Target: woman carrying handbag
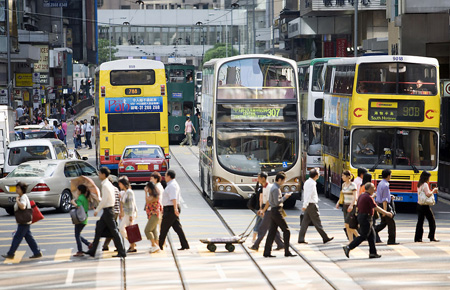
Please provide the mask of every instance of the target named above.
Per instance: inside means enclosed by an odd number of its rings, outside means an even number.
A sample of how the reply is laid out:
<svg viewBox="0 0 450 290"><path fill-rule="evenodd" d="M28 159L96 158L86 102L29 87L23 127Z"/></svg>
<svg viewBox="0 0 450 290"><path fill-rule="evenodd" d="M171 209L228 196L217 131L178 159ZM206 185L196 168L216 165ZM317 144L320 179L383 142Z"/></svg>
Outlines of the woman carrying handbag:
<svg viewBox="0 0 450 290"><path fill-rule="evenodd" d="M348 239L352 243L354 235L355 237L359 236L357 229L350 228L349 222L352 216L354 217L356 212L357 194L357 189L356 185L353 181L353 177L349 170L344 170L342 174L342 178L343 182L342 184L343 206L344 224ZM339 209L340 205L340 200L336 204L336 208Z"/></svg>
<svg viewBox="0 0 450 290"><path fill-rule="evenodd" d="M75 256L73 257L80 257L84 256L84 254L82 250L82 243L89 247L91 244L85 238L81 236L81 232L83 229L87 224L88 218L89 203L88 199L90 195L90 191L88 190L86 186L82 184L78 186L79 196L77 200L72 200L72 204L78 208L81 207L83 208L86 214L86 219L80 223L79 224L75 224L75 238L77 245L77 253L73 255Z"/></svg>
<svg viewBox="0 0 450 290"><path fill-rule="evenodd" d="M119 230L123 237L128 239L126 228L128 226L133 225L134 220L137 218L137 208L135 200L135 195L131 187L129 180L126 176L121 176L118 181L121 192L122 190L120 205L120 219ZM135 243L130 243L130 247L126 252L131 253L137 252Z"/></svg>
<svg viewBox="0 0 450 290"><path fill-rule="evenodd" d="M16 192L18 195L14 208L16 219L18 226L13 238L11 246L9 250L6 255L2 255L3 258L13 259L16 251L24 237L33 253L30 259L39 258L43 256L30 230L30 226L32 221L32 211L30 202L28 196L25 194L27 189L27 185L22 182L18 182L16 186Z"/></svg>
<svg viewBox="0 0 450 290"><path fill-rule="evenodd" d="M438 191L438 187L432 190L430 190L428 183L431 175L428 171L423 171L420 176L419 181L417 185L418 191L418 203L417 207L418 217L416 228L414 242L422 242L423 228L424 218L428 219L429 227L429 232L428 237L431 242L440 242L435 237L436 225L435 218L431 208L431 206L435 204L434 195Z"/></svg>

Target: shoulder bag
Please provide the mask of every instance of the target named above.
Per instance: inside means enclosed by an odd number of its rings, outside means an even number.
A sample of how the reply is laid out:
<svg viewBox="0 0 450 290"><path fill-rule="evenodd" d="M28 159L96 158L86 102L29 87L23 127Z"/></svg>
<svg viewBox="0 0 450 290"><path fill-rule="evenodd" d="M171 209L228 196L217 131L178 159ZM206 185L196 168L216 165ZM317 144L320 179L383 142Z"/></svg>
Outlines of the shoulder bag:
<svg viewBox="0 0 450 290"><path fill-rule="evenodd" d="M32 210L32 223L34 223L40 220L44 219L44 217L43 215L35 203L34 200L31 200L30 203Z"/></svg>
<svg viewBox="0 0 450 290"><path fill-rule="evenodd" d="M349 226L349 228L353 229L357 229L358 228L357 213L357 208L355 205L350 213L348 213L347 218L345 221Z"/></svg>
<svg viewBox="0 0 450 290"><path fill-rule="evenodd" d="M79 224L85 221L87 217L83 206L80 206L76 208L72 208L69 213L72 219L73 224Z"/></svg>
<svg viewBox="0 0 450 290"><path fill-rule="evenodd" d="M424 190L423 191L423 186L427 186L425 183L420 189L419 187L418 201L419 205L427 205L432 206L436 203L435 202L434 194L433 194L429 197L427 197Z"/></svg>
<svg viewBox="0 0 450 290"><path fill-rule="evenodd" d="M33 215L33 212L31 208L27 208L23 209L23 210L19 208L16 212L15 210L15 218L17 223L20 224L27 224L31 223Z"/></svg>

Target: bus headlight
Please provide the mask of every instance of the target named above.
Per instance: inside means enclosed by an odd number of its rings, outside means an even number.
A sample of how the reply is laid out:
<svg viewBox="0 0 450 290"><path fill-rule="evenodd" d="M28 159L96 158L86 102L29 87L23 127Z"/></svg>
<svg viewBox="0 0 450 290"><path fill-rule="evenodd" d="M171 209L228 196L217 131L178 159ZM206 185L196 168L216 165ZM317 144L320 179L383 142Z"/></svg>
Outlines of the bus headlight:
<svg viewBox="0 0 450 290"><path fill-rule="evenodd" d="M222 185L221 185L218 187L219 191L224 191L225 187Z"/></svg>
<svg viewBox="0 0 450 290"><path fill-rule="evenodd" d="M290 191L289 190L289 186L287 185L283 187L283 191L286 192Z"/></svg>
<svg viewBox="0 0 450 290"><path fill-rule="evenodd" d="M177 123L174 127L174 129L177 133L180 129L180 127Z"/></svg>
<svg viewBox="0 0 450 290"><path fill-rule="evenodd" d="M296 191L297 189L298 188L294 185L290 187L291 191Z"/></svg>
<svg viewBox="0 0 450 290"><path fill-rule="evenodd" d="M232 188L231 186L226 186L226 191L229 192L233 189Z"/></svg>

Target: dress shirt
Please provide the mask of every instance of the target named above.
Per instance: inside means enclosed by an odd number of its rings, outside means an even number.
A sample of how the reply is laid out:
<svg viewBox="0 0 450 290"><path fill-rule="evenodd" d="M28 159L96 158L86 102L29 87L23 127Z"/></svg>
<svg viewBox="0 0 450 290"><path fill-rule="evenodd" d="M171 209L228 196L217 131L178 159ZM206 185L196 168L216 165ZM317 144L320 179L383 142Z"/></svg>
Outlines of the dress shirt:
<svg viewBox="0 0 450 290"><path fill-rule="evenodd" d="M376 202L380 204L384 202L385 201L389 203L390 203L391 199L389 187L389 182L384 179L378 183L377 187L377 191Z"/></svg>
<svg viewBox="0 0 450 290"><path fill-rule="evenodd" d="M90 123L88 121L85 125L85 132L92 132L92 127Z"/></svg>
<svg viewBox="0 0 450 290"><path fill-rule="evenodd" d="M160 182L158 182L155 186L159 194L159 200L162 205L162 198L164 190L164 188Z"/></svg>
<svg viewBox="0 0 450 290"><path fill-rule="evenodd" d="M266 204L268 202L271 188L272 188L272 184L271 184L267 182L265 187L263 187L262 196L263 205L264 204Z"/></svg>
<svg viewBox="0 0 450 290"><path fill-rule="evenodd" d="M269 199L269 204L271 208L282 206L282 204L285 199L285 197L283 197L281 192L280 187L277 183L274 183L271 188L270 190Z"/></svg>
<svg viewBox="0 0 450 290"><path fill-rule="evenodd" d="M312 203L317 204L318 202L318 196L317 189L316 185L317 183L314 179L310 178L304 183L303 192L303 208L307 208L308 204Z"/></svg>
<svg viewBox="0 0 450 290"><path fill-rule="evenodd" d="M105 208L114 207L115 203L115 191L114 187L110 181L107 178L101 182L102 188L101 187L101 192L102 198L98 206L95 211L97 214L101 209Z"/></svg>
<svg viewBox="0 0 450 290"><path fill-rule="evenodd" d="M176 203L179 204L180 194L180 189L179 185L176 180L172 179L172 180L168 182L166 187L163 193L162 204L164 206L173 206L173 204L172 200L176 200Z"/></svg>
<svg viewBox="0 0 450 290"><path fill-rule="evenodd" d="M355 178L354 181L355 184L357 188L357 193L361 192L360 191L360 188L362 184L362 180L363 181L361 177L360 178L359 176Z"/></svg>

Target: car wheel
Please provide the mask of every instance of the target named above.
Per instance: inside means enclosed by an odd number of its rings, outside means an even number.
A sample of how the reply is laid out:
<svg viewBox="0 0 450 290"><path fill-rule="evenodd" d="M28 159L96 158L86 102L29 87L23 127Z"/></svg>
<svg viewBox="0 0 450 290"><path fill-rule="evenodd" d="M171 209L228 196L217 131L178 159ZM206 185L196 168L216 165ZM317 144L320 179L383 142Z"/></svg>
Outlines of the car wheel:
<svg viewBox="0 0 450 290"><path fill-rule="evenodd" d="M71 203L72 195L70 191L66 189L66 190L63 191L60 197L60 204L59 208L57 208L58 211L63 213L67 213L69 212L71 207Z"/></svg>
<svg viewBox="0 0 450 290"><path fill-rule="evenodd" d="M14 215L14 208L12 207L8 207L4 209L6 210L5 211L10 215Z"/></svg>

